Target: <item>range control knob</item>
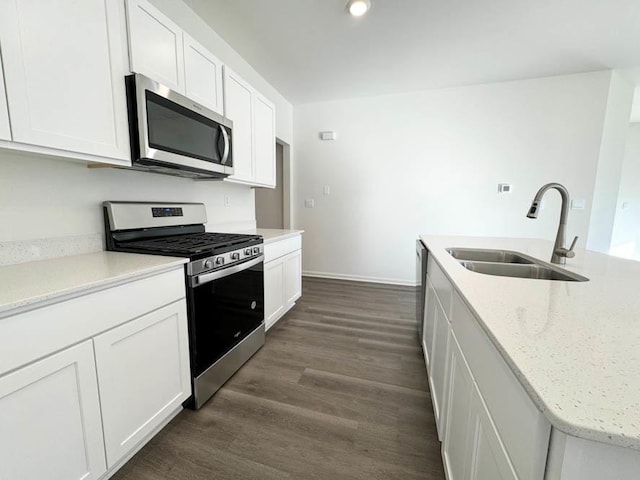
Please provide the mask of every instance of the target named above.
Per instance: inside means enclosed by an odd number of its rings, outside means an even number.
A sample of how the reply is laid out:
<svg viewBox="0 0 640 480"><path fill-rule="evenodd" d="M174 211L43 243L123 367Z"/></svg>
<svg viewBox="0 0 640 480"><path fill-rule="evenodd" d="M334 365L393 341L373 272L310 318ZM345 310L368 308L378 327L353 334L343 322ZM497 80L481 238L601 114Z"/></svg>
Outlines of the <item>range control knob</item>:
<svg viewBox="0 0 640 480"><path fill-rule="evenodd" d="M216 257L215 260L215 264L218 265L224 265L224 257Z"/></svg>
<svg viewBox="0 0 640 480"><path fill-rule="evenodd" d="M253 253L255 254L259 254L260 252L260 248L258 247L253 247Z"/></svg>
<svg viewBox="0 0 640 480"><path fill-rule="evenodd" d="M252 250L251 248L247 248L244 250L244 254L246 255L250 255L252 254Z"/></svg>
<svg viewBox="0 0 640 480"><path fill-rule="evenodd" d="M209 269L213 267L213 263L211 259L206 259L208 260L205 260L203 266L205 267L203 268Z"/></svg>
<svg viewBox="0 0 640 480"><path fill-rule="evenodd" d="M235 252L231 254L231 259L234 260L239 260L240 258L240 254L239 252Z"/></svg>

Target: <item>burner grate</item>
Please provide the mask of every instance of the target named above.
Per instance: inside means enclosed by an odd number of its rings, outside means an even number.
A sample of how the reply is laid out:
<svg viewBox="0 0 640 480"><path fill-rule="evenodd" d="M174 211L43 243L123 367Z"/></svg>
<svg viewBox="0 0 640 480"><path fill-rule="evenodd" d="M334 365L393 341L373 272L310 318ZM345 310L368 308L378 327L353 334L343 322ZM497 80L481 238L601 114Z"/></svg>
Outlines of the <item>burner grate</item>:
<svg viewBox="0 0 640 480"><path fill-rule="evenodd" d="M179 235L166 237L127 242L127 246L130 247L161 252L169 252L185 254L196 254L205 251L245 242L258 237L253 235L222 233L214 233L207 232L203 233Z"/></svg>

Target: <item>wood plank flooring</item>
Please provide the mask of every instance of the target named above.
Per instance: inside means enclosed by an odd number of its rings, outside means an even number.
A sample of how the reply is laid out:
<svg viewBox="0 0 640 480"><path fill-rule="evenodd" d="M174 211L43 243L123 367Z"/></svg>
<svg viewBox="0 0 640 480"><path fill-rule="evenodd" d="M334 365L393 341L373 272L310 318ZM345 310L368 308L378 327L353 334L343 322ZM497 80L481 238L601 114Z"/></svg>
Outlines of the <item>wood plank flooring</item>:
<svg viewBox="0 0 640 480"><path fill-rule="evenodd" d="M383 479L428 480L445 479L423 360L417 338L413 288L304 278L303 295L296 306L268 332L266 344L199 412L183 411L112 478L118 480L304 479L335 480Z"/></svg>

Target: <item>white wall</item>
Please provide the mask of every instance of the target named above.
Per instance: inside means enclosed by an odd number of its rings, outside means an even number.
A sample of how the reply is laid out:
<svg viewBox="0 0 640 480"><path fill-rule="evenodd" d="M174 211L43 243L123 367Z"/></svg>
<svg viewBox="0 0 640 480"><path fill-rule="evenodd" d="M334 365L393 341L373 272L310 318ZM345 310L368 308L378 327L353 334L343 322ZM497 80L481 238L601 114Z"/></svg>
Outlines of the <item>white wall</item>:
<svg viewBox="0 0 640 480"><path fill-rule="evenodd" d="M587 236L594 183L610 81L610 71L583 74L303 105L294 107L294 143L297 149L294 176L295 227L305 229L303 270L328 275L414 283L414 243L418 234L456 234L555 238L559 212L559 195L550 191L538 221L524 218L532 198L540 185L554 180L565 184L573 197L587 199L587 209L570 213L568 235L580 235L582 247ZM334 129L339 137L336 141L320 142L317 132ZM497 195L497 183L513 183L513 194ZM307 197L316 200L314 209L303 208ZM330 185L332 195L322 196L322 185Z"/></svg>
<svg viewBox="0 0 640 480"><path fill-rule="evenodd" d="M628 126L627 140L621 178L613 236L611 247L611 253L628 258L640 260L640 123L634 123Z"/></svg>
<svg viewBox="0 0 640 480"><path fill-rule="evenodd" d="M276 90L223 39L189 7L190 0L149 0L155 6L214 54L227 65L241 76L255 88L275 104L276 108L276 136L288 144L292 144L292 105Z"/></svg>
<svg viewBox="0 0 640 480"><path fill-rule="evenodd" d="M634 93L634 86L619 74L612 71L607 105L601 137L599 158L596 173L587 246L588 249L608 253L611 246L612 236L622 170L626 140Z"/></svg>

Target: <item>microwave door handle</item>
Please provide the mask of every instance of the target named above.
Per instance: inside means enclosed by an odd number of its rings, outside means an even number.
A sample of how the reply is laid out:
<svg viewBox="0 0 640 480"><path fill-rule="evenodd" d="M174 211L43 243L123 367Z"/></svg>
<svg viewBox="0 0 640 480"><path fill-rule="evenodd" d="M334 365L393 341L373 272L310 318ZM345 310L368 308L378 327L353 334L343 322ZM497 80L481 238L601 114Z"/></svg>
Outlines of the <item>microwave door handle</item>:
<svg viewBox="0 0 640 480"><path fill-rule="evenodd" d="M224 148L221 160L221 165L225 165L228 159L229 153L229 149L230 145L228 133L224 127L225 126L219 125L220 130L222 134L224 141Z"/></svg>
<svg viewBox="0 0 640 480"><path fill-rule="evenodd" d="M223 278L250 268L264 261L264 255L260 255L254 259L235 266L230 267L210 273L199 275L191 279L191 286L196 287L208 283L217 279Z"/></svg>

